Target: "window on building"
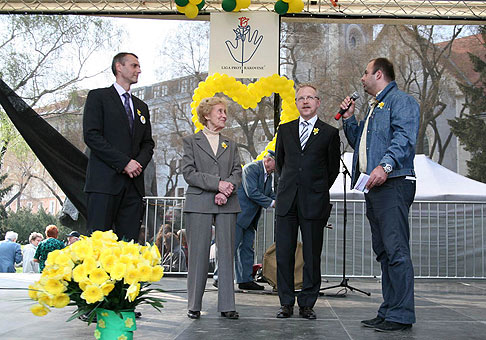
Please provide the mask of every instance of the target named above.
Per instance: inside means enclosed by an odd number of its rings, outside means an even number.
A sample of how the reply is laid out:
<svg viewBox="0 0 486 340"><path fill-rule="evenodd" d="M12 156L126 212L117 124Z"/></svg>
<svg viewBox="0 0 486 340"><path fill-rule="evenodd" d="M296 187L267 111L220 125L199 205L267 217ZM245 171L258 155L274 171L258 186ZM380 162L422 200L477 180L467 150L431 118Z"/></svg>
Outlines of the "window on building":
<svg viewBox="0 0 486 340"><path fill-rule="evenodd" d="M189 92L190 90L190 79L182 79L180 85L180 92L182 93Z"/></svg>
<svg viewBox="0 0 486 340"><path fill-rule="evenodd" d="M159 85L157 85L153 87L153 97L156 98L161 97L161 86Z"/></svg>
<svg viewBox="0 0 486 340"><path fill-rule="evenodd" d="M160 88L161 94L161 96L165 96L168 95L168 86L166 85L161 85L161 90Z"/></svg>
<svg viewBox="0 0 486 340"><path fill-rule="evenodd" d="M177 187L176 190L176 197L184 197L185 192L185 188L183 187Z"/></svg>
<svg viewBox="0 0 486 340"><path fill-rule="evenodd" d="M265 134L261 134L263 135L258 136L258 141L260 142L264 142L266 141L266 137Z"/></svg>
<svg viewBox="0 0 486 340"><path fill-rule="evenodd" d="M157 123L160 117L159 118L160 112L160 108L153 108L151 109L151 113L150 120L151 118L151 123Z"/></svg>
<svg viewBox="0 0 486 340"><path fill-rule="evenodd" d="M144 100L144 97L145 93L144 89L139 89L141 90L134 91L134 95L139 98L139 99Z"/></svg>
<svg viewBox="0 0 486 340"><path fill-rule="evenodd" d="M52 199L49 203L49 212L50 214L54 214L55 212L55 201L53 200Z"/></svg>
<svg viewBox="0 0 486 340"><path fill-rule="evenodd" d="M186 102L181 105L182 109L183 112L187 114L191 112L190 102Z"/></svg>
<svg viewBox="0 0 486 340"><path fill-rule="evenodd" d="M176 190L176 197L184 197L185 188L183 187L177 187Z"/></svg>

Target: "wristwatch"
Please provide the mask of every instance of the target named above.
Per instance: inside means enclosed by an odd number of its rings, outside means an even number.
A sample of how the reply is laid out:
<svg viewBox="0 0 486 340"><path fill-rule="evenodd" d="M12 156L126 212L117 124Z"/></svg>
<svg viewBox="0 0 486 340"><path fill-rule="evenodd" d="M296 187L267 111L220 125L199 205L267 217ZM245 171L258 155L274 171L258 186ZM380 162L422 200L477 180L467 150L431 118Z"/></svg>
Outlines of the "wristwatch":
<svg viewBox="0 0 486 340"><path fill-rule="evenodd" d="M381 163L380 166L382 166L385 173L387 174L391 173L393 169L392 165L385 163Z"/></svg>

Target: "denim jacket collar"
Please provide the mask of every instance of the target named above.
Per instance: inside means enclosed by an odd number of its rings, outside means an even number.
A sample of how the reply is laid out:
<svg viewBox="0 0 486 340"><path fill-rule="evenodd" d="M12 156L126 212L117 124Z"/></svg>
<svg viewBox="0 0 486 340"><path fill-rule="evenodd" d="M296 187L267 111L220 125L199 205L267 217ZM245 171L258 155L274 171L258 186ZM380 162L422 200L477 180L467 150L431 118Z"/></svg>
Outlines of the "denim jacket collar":
<svg viewBox="0 0 486 340"><path fill-rule="evenodd" d="M382 90L376 98L376 99L378 102L382 101L382 100L391 89L397 87L397 85L395 81L392 81Z"/></svg>

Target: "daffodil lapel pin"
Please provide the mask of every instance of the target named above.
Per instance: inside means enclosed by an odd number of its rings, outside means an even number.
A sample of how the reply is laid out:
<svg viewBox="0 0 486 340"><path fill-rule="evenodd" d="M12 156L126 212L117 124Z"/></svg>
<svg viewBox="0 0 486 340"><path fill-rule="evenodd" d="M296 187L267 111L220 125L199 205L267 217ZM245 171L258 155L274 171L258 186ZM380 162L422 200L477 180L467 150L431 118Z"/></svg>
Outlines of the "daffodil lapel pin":
<svg viewBox="0 0 486 340"><path fill-rule="evenodd" d="M140 118L141 123L144 124L146 123L146 118L142 115L140 110L138 109L137 108L137 113Z"/></svg>
<svg viewBox="0 0 486 340"><path fill-rule="evenodd" d="M228 146L225 142L222 142L221 145L225 150Z"/></svg>
<svg viewBox="0 0 486 340"><path fill-rule="evenodd" d="M313 134L316 135L319 133L319 128L314 128L313 130Z"/></svg>
<svg viewBox="0 0 486 340"><path fill-rule="evenodd" d="M380 102L378 105L378 106L381 110L384 106L385 105L384 102Z"/></svg>

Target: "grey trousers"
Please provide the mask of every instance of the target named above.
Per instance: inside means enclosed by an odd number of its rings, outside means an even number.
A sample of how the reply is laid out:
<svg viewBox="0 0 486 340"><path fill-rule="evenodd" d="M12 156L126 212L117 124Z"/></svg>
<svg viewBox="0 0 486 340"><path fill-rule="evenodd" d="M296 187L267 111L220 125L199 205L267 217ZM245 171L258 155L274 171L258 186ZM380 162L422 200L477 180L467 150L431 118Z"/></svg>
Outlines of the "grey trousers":
<svg viewBox="0 0 486 340"><path fill-rule="evenodd" d="M186 229L186 233L188 245L188 273L187 278L188 300L188 309L192 311L200 311L202 306L202 299L206 284L208 274L210 246L212 230L212 225L214 225L216 238L218 269L218 312L235 311L234 284L234 242L236 218L237 214L215 214L193 213L185 213Z"/></svg>

